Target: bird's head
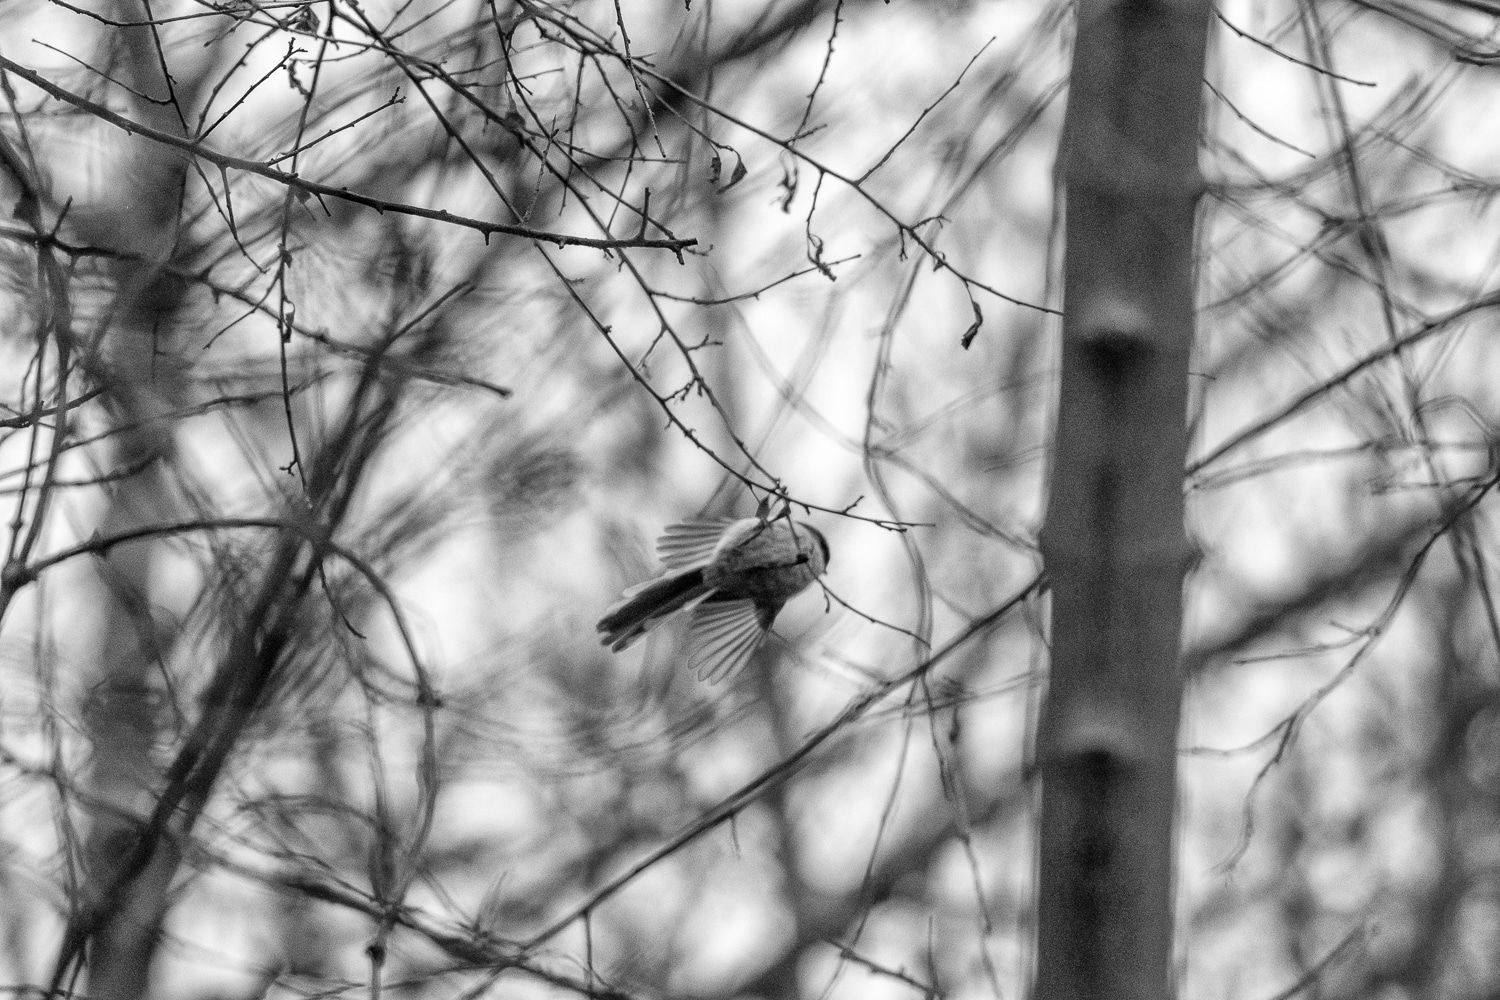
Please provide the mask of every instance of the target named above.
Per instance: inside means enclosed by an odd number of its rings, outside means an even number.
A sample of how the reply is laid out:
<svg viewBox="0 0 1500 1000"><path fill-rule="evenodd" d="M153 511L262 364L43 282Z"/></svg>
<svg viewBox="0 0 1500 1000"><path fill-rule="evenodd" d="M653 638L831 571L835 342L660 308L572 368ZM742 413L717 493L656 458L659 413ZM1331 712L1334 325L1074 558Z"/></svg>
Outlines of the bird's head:
<svg viewBox="0 0 1500 1000"><path fill-rule="evenodd" d="M821 574L831 560L831 551L825 536L816 528L804 522L797 522L795 530L798 540L798 550L808 555L808 561L814 565L815 574Z"/></svg>

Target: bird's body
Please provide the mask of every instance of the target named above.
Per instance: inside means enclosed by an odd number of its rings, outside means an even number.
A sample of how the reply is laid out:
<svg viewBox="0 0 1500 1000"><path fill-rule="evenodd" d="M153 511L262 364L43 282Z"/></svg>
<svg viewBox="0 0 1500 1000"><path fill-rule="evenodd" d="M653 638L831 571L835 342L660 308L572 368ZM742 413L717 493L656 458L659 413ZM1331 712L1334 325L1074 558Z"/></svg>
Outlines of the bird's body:
<svg viewBox="0 0 1500 1000"><path fill-rule="evenodd" d="M667 571L661 576L629 589L598 623L603 643L615 651L623 650L670 616L684 611L691 615L686 647L690 667L704 680L717 681L740 670L760 644L783 605L822 574L828 562L828 543L814 527L785 518L769 521L754 517L737 520L690 521L668 527L656 547Z"/></svg>

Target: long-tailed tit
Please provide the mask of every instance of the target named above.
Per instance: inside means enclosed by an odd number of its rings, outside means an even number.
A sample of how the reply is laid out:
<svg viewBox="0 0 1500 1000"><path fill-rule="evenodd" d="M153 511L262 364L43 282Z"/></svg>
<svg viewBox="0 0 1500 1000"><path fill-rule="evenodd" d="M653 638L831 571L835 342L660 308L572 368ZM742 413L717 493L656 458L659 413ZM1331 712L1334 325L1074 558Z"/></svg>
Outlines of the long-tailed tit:
<svg viewBox="0 0 1500 1000"><path fill-rule="evenodd" d="M827 541L815 527L785 518L768 521L761 517L683 522L668 527L656 546L665 570L662 575L626 590L597 624L603 643L615 651L623 650L667 618L683 610L691 616L685 646L689 666L703 680L716 683L741 669L760 645L781 608L825 571L830 556Z"/></svg>

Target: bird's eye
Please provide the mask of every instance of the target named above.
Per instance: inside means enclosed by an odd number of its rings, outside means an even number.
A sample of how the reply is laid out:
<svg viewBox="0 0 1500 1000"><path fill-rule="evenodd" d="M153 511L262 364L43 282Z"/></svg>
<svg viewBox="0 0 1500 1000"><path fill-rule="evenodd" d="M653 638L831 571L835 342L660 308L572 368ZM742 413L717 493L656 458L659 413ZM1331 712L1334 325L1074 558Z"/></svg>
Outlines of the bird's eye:
<svg viewBox="0 0 1500 1000"><path fill-rule="evenodd" d="M811 535L815 541L822 554L825 565L831 560L831 552L827 541L823 534L818 530L809 525L801 525L801 528Z"/></svg>

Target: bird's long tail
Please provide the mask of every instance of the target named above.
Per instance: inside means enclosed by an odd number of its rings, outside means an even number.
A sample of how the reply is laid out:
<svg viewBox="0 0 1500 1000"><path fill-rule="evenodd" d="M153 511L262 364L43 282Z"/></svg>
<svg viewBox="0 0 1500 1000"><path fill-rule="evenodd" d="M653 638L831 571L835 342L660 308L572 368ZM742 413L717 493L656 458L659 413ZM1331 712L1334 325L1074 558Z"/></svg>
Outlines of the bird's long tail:
<svg viewBox="0 0 1500 1000"><path fill-rule="evenodd" d="M619 602L608 609L597 625L604 644L617 652L629 646L666 617L680 610L694 606L713 593L714 588L704 582L702 568L693 569L648 581L626 591Z"/></svg>

